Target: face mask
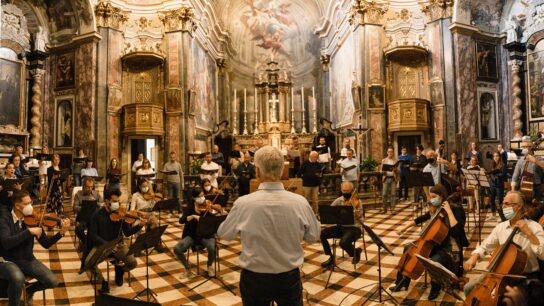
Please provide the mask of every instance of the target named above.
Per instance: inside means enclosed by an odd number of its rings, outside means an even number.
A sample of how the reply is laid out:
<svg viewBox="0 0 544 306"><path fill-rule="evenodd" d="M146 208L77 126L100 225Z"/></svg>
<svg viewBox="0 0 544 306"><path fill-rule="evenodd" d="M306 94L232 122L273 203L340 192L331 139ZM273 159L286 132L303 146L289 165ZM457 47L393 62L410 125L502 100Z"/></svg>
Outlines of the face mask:
<svg viewBox="0 0 544 306"><path fill-rule="evenodd" d="M515 215L515 213L513 207L508 207L503 209L503 213L505 217L507 220L511 220Z"/></svg>
<svg viewBox="0 0 544 306"><path fill-rule="evenodd" d="M434 164L435 160L434 158L430 158L428 159L427 160L429 164Z"/></svg>
<svg viewBox="0 0 544 306"><path fill-rule="evenodd" d="M350 199L352 195L351 193L342 193L343 197L346 199Z"/></svg>
<svg viewBox="0 0 544 306"><path fill-rule="evenodd" d="M117 211L119 209L120 205L120 203L118 202L111 202L110 206L110 210L113 211Z"/></svg>
<svg viewBox="0 0 544 306"><path fill-rule="evenodd" d="M521 152L522 155L525 156L529 153L529 150L527 148L523 148Z"/></svg>
<svg viewBox="0 0 544 306"><path fill-rule="evenodd" d="M440 206L442 202L440 198L441 197L434 197L436 198L431 198L430 202L434 207L438 207Z"/></svg>
<svg viewBox="0 0 544 306"><path fill-rule="evenodd" d="M26 205L21 211L21 213L25 216L31 216L33 213L33 207L30 203L30 205Z"/></svg>
<svg viewBox="0 0 544 306"><path fill-rule="evenodd" d="M198 197L200 198L196 198L195 201L197 204L201 204L204 203L205 199L205 197Z"/></svg>
<svg viewBox="0 0 544 306"><path fill-rule="evenodd" d="M203 188L207 191L210 191L211 190L211 186L206 186Z"/></svg>
<svg viewBox="0 0 544 306"><path fill-rule="evenodd" d="M149 190L149 188L147 187L143 187L142 190L143 193L147 193Z"/></svg>

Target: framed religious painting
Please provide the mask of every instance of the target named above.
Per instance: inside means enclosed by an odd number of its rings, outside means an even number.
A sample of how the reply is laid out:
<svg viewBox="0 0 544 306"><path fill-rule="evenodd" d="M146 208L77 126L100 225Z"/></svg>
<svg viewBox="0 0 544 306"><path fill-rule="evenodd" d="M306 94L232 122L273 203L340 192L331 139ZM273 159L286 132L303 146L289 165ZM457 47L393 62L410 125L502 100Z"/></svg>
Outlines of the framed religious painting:
<svg viewBox="0 0 544 306"><path fill-rule="evenodd" d="M544 78L542 72L544 68L544 40L541 40L532 51L528 52L527 70L528 78L527 86L529 102L529 120L540 120L544 119Z"/></svg>
<svg viewBox="0 0 544 306"><path fill-rule="evenodd" d="M368 108L371 109L381 109L381 110L385 109L385 88L383 84L369 84L368 87L368 91L367 95L368 99Z"/></svg>
<svg viewBox="0 0 544 306"><path fill-rule="evenodd" d="M485 81L498 81L498 64L497 45L493 44L481 42L476 42L476 55L477 79Z"/></svg>
<svg viewBox="0 0 544 306"><path fill-rule="evenodd" d="M361 86L355 83L353 83L352 86L352 95L355 111L360 111L361 109L362 103L362 99L361 94L362 96L362 90Z"/></svg>
<svg viewBox="0 0 544 306"><path fill-rule="evenodd" d="M498 111L497 90L493 88L478 88L477 92L478 102L478 126L479 140L483 142L488 141L499 141L498 115Z"/></svg>
<svg viewBox="0 0 544 306"><path fill-rule="evenodd" d="M76 52L72 51L67 53L61 54L57 58L57 64L55 70L55 89L58 90L66 89L75 87L75 53Z"/></svg>
<svg viewBox="0 0 544 306"><path fill-rule="evenodd" d="M74 132L73 120L74 110L73 112L74 104L74 96L64 96L56 98L55 103L55 146L58 148L73 148Z"/></svg>
<svg viewBox="0 0 544 306"><path fill-rule="evenodd" d="M2 110L0 113L0 126L10 127L11 129L15 128L19 130L24 130L24 120L26 111L25 94L25 87L24 85L26 81L23 74L23 63L15 60L0 58L0 86L0 109Z"/></svg>

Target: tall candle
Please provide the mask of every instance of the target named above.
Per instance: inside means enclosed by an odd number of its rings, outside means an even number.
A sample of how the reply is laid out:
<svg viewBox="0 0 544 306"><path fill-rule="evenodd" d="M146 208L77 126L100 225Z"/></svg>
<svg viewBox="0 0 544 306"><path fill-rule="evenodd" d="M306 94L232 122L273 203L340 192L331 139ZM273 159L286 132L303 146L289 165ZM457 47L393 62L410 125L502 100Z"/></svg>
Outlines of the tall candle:
<svg viewBox="0 0 544 306"><path fill-rule="evenodd" d="M257 88L255 88L254 91L254 101L255 111L257 114L258 110L258 101L257 92ZM257 121L256 118L255 121Z"/></svg>
<svg viewBox="0 0 544 306"><path fill-rule="evenodd" d="M312 86L312 96L314 108L315 111L316 106L315 101L316 103L315 98L315 88L316 87Z"/></svg>
<svg viewBox="0 0 544 306"><path fill-rule="evenodd" d="M294 112L294 88L291 88L291 111Z"/></svg>
<svg viewBox="0 0 544 306"><path fill-rule="evenodd" d="M301 94L302 108L303 113L305 109L304 102L304 87L302 87Z"/></svg>
<svg viewBox="0 0 544 306"><path fill-rule="evenodd" d="M247 112L247 105L246 100L247 96L245 95L247 95L246 90L246 88L244 88L244 112Z"/></svg>
<svg viewBox="0 0 544 306"><path fill-rule="evenodd" d="M234 112L236 112L237 108L237 92L235 88L234 90L234 99L233 104Z"/></svg>

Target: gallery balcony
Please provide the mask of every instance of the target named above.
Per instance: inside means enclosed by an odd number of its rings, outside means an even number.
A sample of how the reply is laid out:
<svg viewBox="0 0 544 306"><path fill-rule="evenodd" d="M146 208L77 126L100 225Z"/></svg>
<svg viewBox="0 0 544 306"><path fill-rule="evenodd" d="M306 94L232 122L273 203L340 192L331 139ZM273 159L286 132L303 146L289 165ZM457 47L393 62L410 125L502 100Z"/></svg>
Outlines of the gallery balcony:
<svg viewBox="0 0 544 306"><path fill-rule="evenodd" d="M400 99L388 103L388 132L417 131L428 131L430 128L430 122L429 115L430 103L428 100L420 99Z"/></svg>
<svg viewBox="0 0 544 306"><path fill-rule="evenodd" d="M134 103L123 106L123 121L122 132L124 136L165 136L163 120L164 116L164 107L160 105L147 103Z"/></svg>

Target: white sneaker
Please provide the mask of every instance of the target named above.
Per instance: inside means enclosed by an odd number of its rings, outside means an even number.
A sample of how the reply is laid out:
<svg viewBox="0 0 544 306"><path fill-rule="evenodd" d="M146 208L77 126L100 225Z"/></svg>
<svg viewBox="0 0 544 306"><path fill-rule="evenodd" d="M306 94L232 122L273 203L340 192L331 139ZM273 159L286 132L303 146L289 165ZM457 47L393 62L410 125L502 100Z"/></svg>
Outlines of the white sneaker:
<svg viewBox="0 0 544 306"><path fill-rule="evenodd" d="M189 269L186 269L185 272L182 273L180 277L181 278L183 279L184 278L190 279L195 277L197 275Z"/></svg>
<svg viewBox="0 0 544 306"><path fill-rule="evenodd" d="M215 277L215 273L214 266L212 265L208 266L207 265L208 276L211 277Z"/></svg>

